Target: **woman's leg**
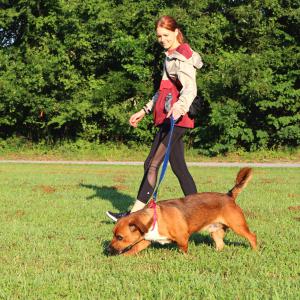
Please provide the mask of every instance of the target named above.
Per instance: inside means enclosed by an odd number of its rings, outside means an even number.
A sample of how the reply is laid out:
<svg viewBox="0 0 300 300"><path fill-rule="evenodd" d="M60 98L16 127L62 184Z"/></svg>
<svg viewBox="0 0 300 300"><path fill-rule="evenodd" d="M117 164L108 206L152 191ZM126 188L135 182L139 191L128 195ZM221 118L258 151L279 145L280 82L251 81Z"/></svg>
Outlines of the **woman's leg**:
<svg viewBox="0 0 300 300"><path fill-rule="evenodd" d="M153 143L150 153L144 164L144 176L140 186L137 198L139 200L135 203L147 203L153 193L156 186L157 179L159 168L164 158L169 139L170 129L169 125L161 128ZM171 166L174 173L177 177L183 191L184 195L188 195L197 193L196 185L187 167L184 156L184 144L182 139L186 130L186 128L174 126L174 129L171 142L170 161ZM134 206L132 211L136 211Z"/></svg>
<svg viewBox="0 0 300 300"><path fill-rule="evenodd" d="M162 126L158 132L155 137L149 154L144 164L144 175L142 180L140 186L137 197L138 201L139 201L145 204L148 202L154 191L156 185L159 168L164 158L169 137L169 128L166 126ZM134 206L132 211L136 211L135 210Z"/></svg>
<svg viewBox="0 0 300 300"><path fill-rule="evenodd" d="M170 131L170 126L166 125L161 127L155 137L149 154L144 164L144 174L138 193L137 198L130 212L134 212L141 209L146 205L153 193L156 186L157 179L159 168L164 158L169 139ZM187 168L184 158L184 150L182 138L187 128L177 127L175 125L171 142L171 146L170 161L172 169L179 181L182 189L185 195L193 194L197 192L195 184ZM116 213L107 212L107 215L115 221L120 217L128 214L128 212L116 214Z"/></svg>
<svg viewBox="0 0 300 300"><path fill-rule="evenodd" d="M183 192L185 196L197 193L197 189L194 181L187 167L184 155L184 148L183 137L186 130L186 128L180 128L179 126L178 131L178 137L172 146L172 150L170 154L170 161L171 167L174 173L177 177L181 186Z"/></svg>
<svg viewBox="0 0 300 300"><path fill-rule="evenodd" d="M140 210L145 206L152 195L156 184L158 170L160 165L163 160L166 148L165 144L165 140L168 141L168 137L169 129L167 126L162 126L158 132L155 136L150 152L144 164L144 176L141 182L137 198L130 212L134 212ZM114 213L109 211L105 213L113 220L116 221L120 218L129 214L129 212Z"/></svg>

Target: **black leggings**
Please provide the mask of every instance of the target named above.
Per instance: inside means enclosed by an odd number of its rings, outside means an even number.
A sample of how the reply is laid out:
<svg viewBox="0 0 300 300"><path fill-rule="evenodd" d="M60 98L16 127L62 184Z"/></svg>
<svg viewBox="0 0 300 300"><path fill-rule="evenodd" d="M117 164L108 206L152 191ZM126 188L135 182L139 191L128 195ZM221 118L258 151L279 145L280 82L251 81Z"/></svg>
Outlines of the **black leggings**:
<svg viewBox="0 0 300 300"><path fill-rule="evenodd" d="M144 164L144 176L141 183L138 194L137 199L145 203L148 202L154 191L157 180L159 168L163 161L169 139L170 128L170 124L163 124L160 128L155 137L149 154ZM171 144L170 155L169 159L172 170L178 179L182 190L185 196L197 193L196 186L192 177L188 170L184 156L184 149L183 136L187 129L182 127L175 126L172 137Z"/></svg>

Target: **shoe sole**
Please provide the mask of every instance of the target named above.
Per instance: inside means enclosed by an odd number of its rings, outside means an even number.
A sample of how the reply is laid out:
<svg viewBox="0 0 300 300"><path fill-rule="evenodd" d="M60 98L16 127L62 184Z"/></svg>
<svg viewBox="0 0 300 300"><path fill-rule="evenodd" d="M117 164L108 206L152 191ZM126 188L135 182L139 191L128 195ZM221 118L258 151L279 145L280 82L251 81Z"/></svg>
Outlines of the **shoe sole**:
<svg viewBox="0 0 300 300"><path fill-rule="evenodd" d="M106 212L106 215L115 222L117 222L118 219L116 218L108 212Z"/></svg>

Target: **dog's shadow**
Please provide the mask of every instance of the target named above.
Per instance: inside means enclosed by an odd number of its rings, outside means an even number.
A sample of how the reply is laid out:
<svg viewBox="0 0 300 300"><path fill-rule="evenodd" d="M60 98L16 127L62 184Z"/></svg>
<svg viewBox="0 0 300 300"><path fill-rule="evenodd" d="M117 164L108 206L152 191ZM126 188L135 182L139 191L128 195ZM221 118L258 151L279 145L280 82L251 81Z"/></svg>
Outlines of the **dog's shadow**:
<svg viewBox="0 0 300 300"><path fill-rule="evenodd" d="M194 243L195 246L206 245L212 248L215 248L214 242L210 236L209 235L205 235L198 233L193 233L189 239L189 243ZM165 249L173 251L180 251L176 243L173 243L162 245L158 243L152 243L149 248L158 249ZM225 238L224 240L225 246L234 246L238 247L249 248L249 246L247 243L239 242L234 242L230 241ZM107 250L108 244L109 246L109 241L105 241L102 243L103 253L104 255L108 256L110 255Z"/></svg>
<svg viewBox="0 0 300 300"><path fill-rule="evenodd" d="M212 246L212 248L214 244L212 240L209 236L205 235L201 235L200 233L195 233L191 235L189 239L189 244L193 243L196 245L205 245ZM158 243L153 243L151 246L152 248L157 249L166 249L176 251L180 251L176 243L174 241L173 243L162 245Z"/></svg>
<svg viewBox="0 0 300 300"><path fill-rule="evenodd" d="M193 243L197 246L198 245L202 245L204 244L212 247L214 245L213 241L209 235L204 235L197 232L191 235L189 239L189 243Z"/></svg>
<svg viewBox="0 0 300 300"><path fill-rule="evenodd" d="M118 211L124 211L128 210L128 207L134 202L134 198L127 195L119 191L116 187L112 186L100 186L88 184L85 184L81 183L80 186L91 190L94 191L94 194L85 198L88 200L98 199L102 199L110 201L115 209Z"/></svg>
<svg viewBox="0 0 300 300"><path fill-rule="evenodd" d="M206 234L202 234L197 232L192 234L189 240L189 242L193 242L196 246L205 244L209 246L214 248L215 246L213 239L208 235ZM248 248L249 246L247 243L241 242L232 241L228 240L225 236L224 240L225 246L234 246Z"/></svg>

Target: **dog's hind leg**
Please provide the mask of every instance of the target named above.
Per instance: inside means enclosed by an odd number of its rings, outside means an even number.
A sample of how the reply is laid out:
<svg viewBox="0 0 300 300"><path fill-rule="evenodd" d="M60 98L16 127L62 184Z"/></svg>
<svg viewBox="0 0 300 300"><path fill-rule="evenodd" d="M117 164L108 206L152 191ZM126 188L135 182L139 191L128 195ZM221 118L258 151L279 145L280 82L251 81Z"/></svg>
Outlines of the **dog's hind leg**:
<svg viewBox="0 0 300 300"><path fill-rule="evenodd" d="M257 239L255 234L250 231L247 225L243 227L233 228L232 228L236 233L246 238L249 242L253 250L256 250L257 248Z"/></svg>
<svg viewBox="0 0 300 300"><path fill-rule="evenodd" d="M241 236L242 236L248 240L253 250L257 250L257 242L256 235L250 231L247 224L244 216L240 208L239 208L234 211L235 212L230 214L230 218L226 217L227 224L234 232Z"/></svg>
<svg viewBox="0 0 300 300"><path fill-rule="evenodd" d="M236 233L241 236L245 237L249 242L254 251L255 250L257 249L257 242L256 235L250 231L247 225L242 225L234 224L234 226L231 226L231 229Z"/></svg>
<svg viewBox="0 0 300 300"><path fill-rule="evenodd" d="M216 249L217 251L221 251L224 247L225 245L223 240L225 235L225 230L222 228L213 232L211 232L211 236L215 243Z"/></svg>

